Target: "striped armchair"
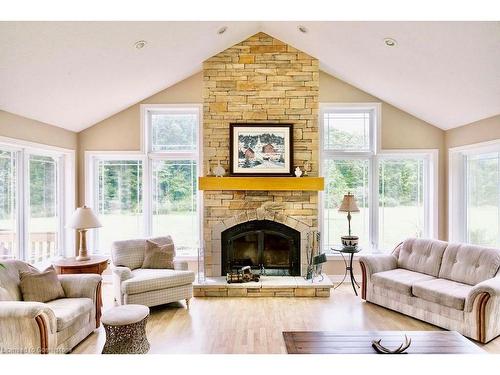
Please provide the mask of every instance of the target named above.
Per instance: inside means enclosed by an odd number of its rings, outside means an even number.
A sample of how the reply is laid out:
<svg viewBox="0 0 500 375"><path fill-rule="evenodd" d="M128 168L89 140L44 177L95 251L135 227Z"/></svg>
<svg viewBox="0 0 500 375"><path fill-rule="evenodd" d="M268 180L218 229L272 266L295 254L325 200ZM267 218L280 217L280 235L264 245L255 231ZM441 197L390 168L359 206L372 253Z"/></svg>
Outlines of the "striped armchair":
<svg viewBox="0 0 500 375"><path fill-rule="evenodd" d="M140 304L151 307L185 299L187 308L189 308L189 301L193 294L193 288L192 284L195 279L195 273L188 270L187 262L174 260L174 269L145 269L141 268L144 260L146 243L146 239L133 239L113 242L111 250L112 262L113 282L116 302L120 305L125 304ZM161 245L173 243L171 236L163 236L149 239Z"/></svg>

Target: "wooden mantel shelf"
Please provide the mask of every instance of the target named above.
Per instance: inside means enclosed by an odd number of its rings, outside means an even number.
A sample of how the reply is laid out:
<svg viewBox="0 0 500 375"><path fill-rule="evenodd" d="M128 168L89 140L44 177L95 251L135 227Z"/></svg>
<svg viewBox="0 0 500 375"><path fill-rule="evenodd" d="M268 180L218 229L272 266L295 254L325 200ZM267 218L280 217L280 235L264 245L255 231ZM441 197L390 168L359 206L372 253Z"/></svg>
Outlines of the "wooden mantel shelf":
<svg viewBox="0 0 500 375"><path fill-rule="evenodd" d="M320 191L324 190L324 177L259 177L199 177L199 190L218 190L261 191Z"/></svg>

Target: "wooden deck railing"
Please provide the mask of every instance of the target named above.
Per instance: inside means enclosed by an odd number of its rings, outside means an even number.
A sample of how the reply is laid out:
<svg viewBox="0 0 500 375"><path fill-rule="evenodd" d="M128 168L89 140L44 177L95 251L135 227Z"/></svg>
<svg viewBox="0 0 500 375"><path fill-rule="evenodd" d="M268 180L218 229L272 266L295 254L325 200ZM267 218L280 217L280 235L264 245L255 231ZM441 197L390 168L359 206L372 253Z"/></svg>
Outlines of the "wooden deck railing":
<svg viewBox="0 0 500 375"><path fill-rule="evenodd" d="M35 232L30 233L28 242L29 246L26 250L26 261L30 263L36 263L50 258L56 255L57 243L57 234L54 232ZM12 251L15 247L16 236L15 232L3 231L0 234L0 257L5 256L13 256Z"/></svg>

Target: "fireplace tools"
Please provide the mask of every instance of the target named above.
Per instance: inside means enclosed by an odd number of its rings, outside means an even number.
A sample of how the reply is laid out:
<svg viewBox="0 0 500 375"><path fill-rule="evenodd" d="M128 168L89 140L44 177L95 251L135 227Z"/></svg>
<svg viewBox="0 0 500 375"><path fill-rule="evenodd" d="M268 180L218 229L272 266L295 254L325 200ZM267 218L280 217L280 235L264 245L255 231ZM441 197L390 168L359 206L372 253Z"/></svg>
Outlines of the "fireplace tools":
<svg viewBox="0 0 500 375"><path fill-rule="evenodd" d="M251 268L250 266L247 266L243 267L235 273L231 272L227 274L226 279L228 284L233 283L240 283L253 282L251 281L258 282L260 279L260 275L254 274L251 272Z"/></svg>

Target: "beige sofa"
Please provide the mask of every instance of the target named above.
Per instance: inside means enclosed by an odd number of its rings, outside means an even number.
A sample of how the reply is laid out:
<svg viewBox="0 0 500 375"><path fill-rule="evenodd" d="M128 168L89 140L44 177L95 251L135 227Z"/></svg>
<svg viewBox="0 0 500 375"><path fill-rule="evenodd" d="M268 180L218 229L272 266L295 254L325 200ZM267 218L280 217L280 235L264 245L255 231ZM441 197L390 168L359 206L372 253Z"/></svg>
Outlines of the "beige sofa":
<svg viewBox="0 0 500 375"><path fill-rule="evenodd" d="M23 301L21 292L19 288L19 271L29 271L33 267L24 262L16 260L1 260L6 269L0 269L0 353L64 353L69 351L89 335L100 325L101 308L101 276L93 274L65 275L58 275L66 297L45 303Z"/></svg>
<svg viewBox="0 0 500 375"><path fill-rule="evenodd" d="M472 339L485 343L500 335L500 250L464 244L447 243L442 241L422 239L407 239L395 248L391 255L360 256L360 263L363 277L362 290L362 298L368 301L450 330L455 330Z"/></svg>
<svg viewBox="0 0 500 375"><path fill-rule="evenodd" d="M174 260L174 269L141 269L145 253L146 239L133 239L113 242L111 251L113 267L112 267L115 298L118 304L140 304L148 306L156 306L184 299L189 309L189 301L193 294L193 288L192 284L195 279L195 273L188 270L187 262ZM149 239L160 244L174 243L169 235Z"/></svg>

